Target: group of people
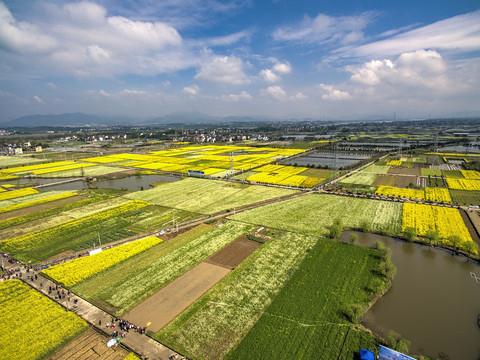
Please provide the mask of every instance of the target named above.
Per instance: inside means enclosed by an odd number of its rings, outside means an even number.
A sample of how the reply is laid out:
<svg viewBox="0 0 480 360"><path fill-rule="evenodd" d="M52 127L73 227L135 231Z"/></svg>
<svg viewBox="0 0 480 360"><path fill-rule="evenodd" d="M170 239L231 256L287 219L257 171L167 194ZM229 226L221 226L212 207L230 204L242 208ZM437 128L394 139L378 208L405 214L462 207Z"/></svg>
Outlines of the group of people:
<svg viewBox="0 0 480 360"><path fill-rule="evenodd" d="M120 335L123 339L130 330L137 332L141 334L145 334L146 332L146 327L142 328L140 326L136 326L128 321L115 318L112 318L112 319L111 323L107 323L106 326L108 328L116 328L118 322L118 327L124 332ZM118 336L118 332L119 331L115 330L112 334L112 338L116 338ZM101 326L101 319L98 324Z"/></svg>

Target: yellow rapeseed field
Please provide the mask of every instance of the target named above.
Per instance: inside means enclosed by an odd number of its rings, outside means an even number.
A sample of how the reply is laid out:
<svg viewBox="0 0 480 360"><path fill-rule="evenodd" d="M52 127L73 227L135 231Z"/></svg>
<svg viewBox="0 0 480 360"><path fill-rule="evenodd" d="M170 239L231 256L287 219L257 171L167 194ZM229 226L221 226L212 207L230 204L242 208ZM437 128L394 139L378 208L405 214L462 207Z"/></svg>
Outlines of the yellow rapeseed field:
<svg viewBox="0 0 480 360"><path fill-rule="evenodd" d="M447 239L453 235L457 235L462 239L462 244L473 241L465 225L458 209L441 207L421 204L405 203L403 204L402 227L402 232L408 227L416 228L417 235L424 236L429 229L437 232L442 242L447 245L451 245Z"/></svg>
<svg viewBox="0 0 480 360"><path fill-rule="evenodd" d="M48 268L42 272L51 278L67 287L72 286L108 268L157 244L164 241L156 237L150 237L115 247L94 255L80 258Z"/></svg>
<svg viewBox="0 0 480 360"><path fill-rule="evenodd" d="M402 161L400 160L392 160L388 162L387 165L390 166L400 166L402 165Z"/></svg>
<svg viewBox="0 0 480 360"><path fill-rule="evenodd" d="M23 208L41 204L73 196L77 195L77 193L73 192L66 192L40 199L28 201L13 205L0 208L0 213L3 213Z"/></svg>
<svg viewBox="0 0 480 360"><path fill-rule="evenodd" d="M447 178L446 180L449 188L451 189L464 190L473 190L480 191L480 181L478 180L461 179L457 179Z"/></svg>
<svg viewBox="0 0 480 360"><path fill-rule="evenodd" d="M31 360L42 359L58 347L68 342L90 326L82 319L73 313L65 311L62 307L19 280L8 280L0 283L0 317L2 321L2 331L0 331L0 360L10 360L14 359Z"/></svg>
<svg viewBox="0 0 480 360"><path fill-rule="evenodd" d="M398 198L405 197L405 198L414 199L418 199L423 200L425 199L425 195L423 190L409 189L396 187L384 186L379 186L376 192L377 195L394 196Z"/></svg>
<svg viewBox="0 0 480 360"><path fill-rule="evenodd" d="M26 188L15 190L2 192L0 195L0 201L3 200L13 199L16 198L28 195L30 195L38 193L38 191L32 188Z"/></svg>

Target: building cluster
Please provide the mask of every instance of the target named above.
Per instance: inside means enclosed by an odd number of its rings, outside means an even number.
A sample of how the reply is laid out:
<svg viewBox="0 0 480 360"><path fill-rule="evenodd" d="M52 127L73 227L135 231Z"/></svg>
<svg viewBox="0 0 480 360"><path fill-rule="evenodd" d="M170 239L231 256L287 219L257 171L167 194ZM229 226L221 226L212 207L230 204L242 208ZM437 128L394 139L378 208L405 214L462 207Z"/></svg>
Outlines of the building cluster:
<svg viewBox="0 0 480 360"><path fill-rule="evenodd" d="M11 143L0 146L0 154L3 155L20 155L24 153L25 152L40 152L43 150L41 145L33 145L28 141L29 142L19 143Z"/></svg>

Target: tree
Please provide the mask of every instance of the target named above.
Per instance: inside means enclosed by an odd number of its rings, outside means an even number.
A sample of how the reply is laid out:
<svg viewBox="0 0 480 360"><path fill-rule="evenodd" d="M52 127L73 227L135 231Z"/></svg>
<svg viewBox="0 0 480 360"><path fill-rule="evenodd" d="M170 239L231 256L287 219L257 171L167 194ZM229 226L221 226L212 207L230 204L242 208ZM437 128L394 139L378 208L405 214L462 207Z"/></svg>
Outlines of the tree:
<svg viewBox="0 0 480 360"><path fill-rule="evenodd" d="M406 239L408 242L412 242L416 240L417 237L416 230L414 227L407 227L404 231L404 235Z"/></svg>
<svg viewBox="0 0 480 360"><path fill-rule="evenodd" d="M360 229L361 227L362 232L368 232L372 230L372 226L371 222L367 221L369 220L364 220L361 224Z"/></svg>
<svg viewBox="0 0 480 360"><path fill-rule="evenodd" d="M458 235L452 235L447 238L447 239L451 244L453 248L454 252L455 251L458 249L458 245L460 244L462 240L461 239Z"/></svg>
<svg viewBox="0 0 480 360"><path fill-rule="evenodd" d="M430 245L435 244L438 242L439 238L439 236L438 232L431 229L429 229L426 233L424 237L426 242Z"/></svg>
<svg viewBox="0 0 480 360"><path fill-rule="evenodd" d="M401 338L401 335L397 333L392 330L389 330L386 337L386 342L388 346L400 352L404 353L408 353L410 344L407 340Z"/></svg>
<svg viewBox="0 0 480 360"><path fill-rule="evenodd" d="M479 250L479 248L477 244L472 241L469 241L465 243L464 247L467 252L472 255L477 255Z"/></svg>
<svg viewBox="0 0 480 360"><path fill-rule="evenodd" d="M329 238L334 239L338 239L342 233L343 227L342 219L340 218L336 218L338 219L335 219L331 227L330 226Z"/></svg>
<svg viewBox="0 0 480 360"><path fill-rule="evenodd" d="M354 233L351 233L349 238L350 244L354 245L358 240L358 234Z"/></svg>

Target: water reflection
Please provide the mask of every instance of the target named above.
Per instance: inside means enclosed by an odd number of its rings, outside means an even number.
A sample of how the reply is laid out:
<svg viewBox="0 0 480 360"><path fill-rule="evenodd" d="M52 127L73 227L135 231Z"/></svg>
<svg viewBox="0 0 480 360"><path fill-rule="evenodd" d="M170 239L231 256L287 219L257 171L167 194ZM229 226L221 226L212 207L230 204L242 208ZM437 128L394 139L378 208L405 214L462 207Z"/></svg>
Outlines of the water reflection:
<svg viewBox="0 0 480 360"><path fill-rule="evenodd" d="M406 242L374 234L359 233L359 244L371 246L376 240L382 240L392 251L392 260L397 268L397 273L391 288L372 308L364 317L363 324L381 335L392 329L411 342L410 353L435 356L446 355L449 359L478 360L480 353L480 329L477 323L477 318L480 313L480 287L470 275L470 271L480 276L480 265L462 256L454 256L448 251ZM351 236L347 232L341 235L344 242Z"/></svg>

